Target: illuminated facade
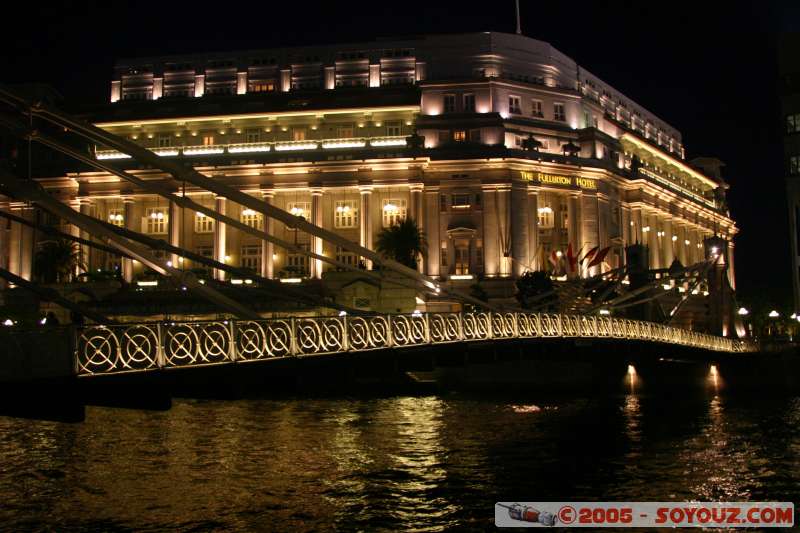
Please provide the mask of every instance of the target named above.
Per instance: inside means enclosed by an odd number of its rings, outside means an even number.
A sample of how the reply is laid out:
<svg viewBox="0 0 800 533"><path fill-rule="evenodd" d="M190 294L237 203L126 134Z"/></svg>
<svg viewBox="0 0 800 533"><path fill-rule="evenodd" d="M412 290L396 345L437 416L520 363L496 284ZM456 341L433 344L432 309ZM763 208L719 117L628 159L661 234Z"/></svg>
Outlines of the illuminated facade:
<svg viewBox="0 0 800 533"><path fill-rule="evenodd" d="M459 284L518 276L526 270L548 269L551 252L611 246L606 263L581 274L588 275L621 265L624 245L635 242L648 244L652 268L666 268L676 259L686 265L703 259L703 239L715 233L732 242L737 228L726 212L723 180L686 162L679 132L544 42L515 34L475 33L341 46L255 51L207 56L164 57L119 62L111 86L111 104L86 117L108 131L136 141L166 158L177 158L222 181L372 249L379 231L405 217L413 217L425 232L429 250L418 266L423 273ZM88 215L165 239L188 250L254 270L266 277L321 277L328 265L283 250L142 192L106 173L89 171L41 181L45 187ZM119 153L96 146L96 157L112 161L142 178L167 180L175 191L304 248L356 266L362 261L351 253L284 226L229 201L172 181L163 173L142 167ZM30 276L30 231L11 225L6 256L11 270ZM126 280L135 279L142 265L88 249L84 252L91 269L121 268ZM733 280L733 244L728 259Z"/></svg>

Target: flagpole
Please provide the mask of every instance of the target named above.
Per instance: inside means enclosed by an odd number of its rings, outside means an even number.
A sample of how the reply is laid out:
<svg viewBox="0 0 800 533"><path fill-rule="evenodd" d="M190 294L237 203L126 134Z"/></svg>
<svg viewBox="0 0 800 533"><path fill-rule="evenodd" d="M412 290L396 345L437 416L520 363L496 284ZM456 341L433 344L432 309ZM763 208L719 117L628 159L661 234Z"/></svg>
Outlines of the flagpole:
<svg viewBox="0 0 800 533"><path fill-rule="evenodd" d="M516 34L521 35L521 26L520 17L519 0L516 0L516 20L517 24L516 29Z"/></svg>

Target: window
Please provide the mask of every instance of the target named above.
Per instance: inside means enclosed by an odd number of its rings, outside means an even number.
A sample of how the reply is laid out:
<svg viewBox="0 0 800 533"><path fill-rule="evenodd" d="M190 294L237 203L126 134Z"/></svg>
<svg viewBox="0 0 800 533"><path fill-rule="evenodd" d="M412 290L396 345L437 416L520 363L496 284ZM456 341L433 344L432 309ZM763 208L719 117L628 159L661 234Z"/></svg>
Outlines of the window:
<svg viewBox="0 0 800 533"><path fill-rule="evenodd" d="M204 258L209 259L209 260L213 259L213 246L198 246L195 250L196 253ZM210 273L211 269L208 265L201 263L197 263L196 268L204 270L206 273Z"/></svg>
<svg viewBox="0 0 800 533"><path fill-rule="evenodd" d="M287 210L290 214L308 219L310 214L310 202L291 202L287 204Z"/></svg>
<svg viewBox="0 0 800 533"><path fill-rule="evenodd" d="M306 140L307 129L303 128L293 128L292 131L292 140L295 141L301 141Z"/></svg>
<svg viewBox="0 0 800 533"><path fill-rule="evenodd" d="M441 241L440 254L440 266L444 267L448 267L448 250L447 241Z"/></svg>
<svg viewBox="0 0 800 533"><path fill-rule="evenodd" d="M471 206L471 194L453 194L451 197L451 207L454 209L469 209Z"/></svg>
<svg viewBox="0 0 800 533"><path fill-rule="evenodd" d="M456 241L455 252L455 275L469 275L469 241L465 239L460 239Z"/></svg>
<svg viewBox="0 0 800 533"><path fill-rule="evenodd" d="M248 208L243 208L240 214L240 221L245 225L261 230L263 227L263 215L258 212Z"/></svg>
<svg viewBox="0 0 800 533"><path fill-rule="evenodd" d="M382 214L383 224L384 227L388 227L397 224L406 218L407 204L405 199L385 199L383 202Z"/></svg>
<svg viewBox="0 0 800 533"><path fill-rule="evenodd" d="M107 253L105 259L105 270L112 272L120 271L121 267L121 260L120 256L111 253Z"/></svg>
<svg viewBox="0 0 800 533"><path fill-rule="evenodd" d="M553 228L554 224L554 213L552 207L546 205L538 208L538 227L541 229L549 229Z"/></svg>
<svg viewBox="0 0 800 533"><path fill-rule="evenodd" d="M203 138L203 145L208 146L214 145L214 136L212 135L204 135Z"/></svg>
<svg viewBox="0 0 800 533"><path fill-rule="evenodd" d="M124 227L125 222L124 217L124 213L122 209L110 209L108 212L108 222L118 227Z"/></svg>
<svg viewBox="0 0 800 533"><path fill-rule="evenodd" d="M800 175L800 155L794 155L789 157L789 175Z"/></svg>
<svg viewBox="0 0 800 533"><path fill-rule="evenodd" d="M303 276L308 272L308 256L304 254L290 251L287 255L287 270L295 274ZM297 248L307 252L310 246L306 243L297 244Z"/></svg>
<svg viewBox="0 0 800 533"><path fill-rule="evenodd" d="M786 120L787 133L795 133L800 132L800 113L793 114L787 115Z"/></svg>
<svg viewBox="0 0 800 533"><path fill-rule="evenodd" d="M481 202L482 198L481 197L481 193L476 193L475 196L474 201L475 199L475 207L478 209L482 208L481 207Z"/></svg>
<svg viewBox="0 0 800 533"><path fill-rule="evenodd" d="M250 92L270 92L274 90L274 83L270 82L262 82L258 83L251 84Z"/></svg>
<svg viewBox="0 0 800 533"><path fill-rule="evenodd" d="M214 230L215 220L211 218L200 212L196 212L194 224L195 233L201 234L212 233Z"/></svg>
<svg viewBox="0 0 800 533"><path fill-rule="evenodd" d="M245 132L245 141L248 143L256 143L261 142L261 131L258 129L246 129Z"/></svg>
<svg viewBox="0 0 800 533"><path fill-rule="evenodd" d="M336 260L341 263L354 267L358 266L357 256L356 254L345 249L340 246L336 246Z"/></svg>
<svg viewBox="0 0 800 533"><path fill-rule="evenodd" d="M456 96L453 94L444 94L444 113L451 113L456 111Z"/></svg>
<svg viewBox="0 0 800 533"><path fill-rule="evenodd" d="M554 103L554 120L559 121L566 121L565 108L563 103Z"/></svg>
<svg viewBox="0 0 800 533"><path fill-rule="evenodd" d="M569 214L567 203L567 198L562 196L559 200L560 204L561 229L566 232L569 227L569 218L568 214Z"/></svg>
<svg viewBox="0 0 800 533"><path fill-rule="evenodd" d="M447 210L447 195L442 194L441 196L440 194L440 212L446 212Z"/></svg>
<svg viewBox="0 0 800 533"><path fill-rule="evenodd" d="M168 223L168 215L163 208L146 208L144 220L144 233L151 234L166 234Z"/></svg>
<svg viewBox="0 0 800 533"><path fill-rule="evenodd" d="M475 112L475 94L463 94L463 110L466 112Z"/></svg>
<svg viewBox="0 0 800 533"><path fill-rule="evenodd" d="M483 251L482 240L478 239L475 246L476 246L475 250L476 254L476 266L478 270L483 270Z"/></svg>
<svg viewBox="0 0 800 533"><path fill-rule="evenodd" d="M334 224L334 228L357 228L359 223L358 216L358 210L357 201L353 200L347 200L343 201L335 201Z"/></svg>
<svg viewBox="0 0 800 533"><path fill-rule="evenodd" d="M241 248L241 267L251 270L256 273L260 273L261 269L261 264L262 248L260 244L254 245L243 245Z"/></svg>
<svg viewBox="0 0 800 533"><path fill-rule="evenodd" d="M352 138L354 135L354 130L353 125L346 125L344 126L339 126L338 131L338 138Z"/></svg>
<svg viewBox="0 0 800 533"><path fill-rule="evenodd" d="M158 136L158 147L169 147L171 146L171 142L172 140L170 135L168 134L162 134Z"/></svg>
<svg viewBox="0 0 800 533"><path fill-rule="evenodd" d="M463 130L457 130L453 131L453 140L457 142L462 142L466 140L466 132Z"/></svg>
<svg viewBox="0 0 800 533"><path fill-rule="evenodd" d="M449 142L451 138L452 133L448 130L439 130L438 132L438 136L439 144L445 144Z"/></svg>
<svg viewBox="0 0 800 533"><path fill-rule="evenodd" d="M531 105L531 115L535 117L543 118L543 112L542 101L538 100L532 100Z"/></svg>
<svg viewBox="0 0 800 533"><path fill-rule="evenodd" d="M514 114L522 114L521 108L520 97L516 96L509 96L509 113Z"/></svg>
<svg viewBox="0 0 800 533"><path fill-rule="evenodd" d="M398 136L402 135L401 130L401 121L390 121L386 123L386 136Z"/></svg>
<svg viewBox="0 0 800 533"><path fill-rule="evenodd" d="M479 129L473 129L469 130L469 141L471 142L480 143L481 141L481 130Z"/></svg>

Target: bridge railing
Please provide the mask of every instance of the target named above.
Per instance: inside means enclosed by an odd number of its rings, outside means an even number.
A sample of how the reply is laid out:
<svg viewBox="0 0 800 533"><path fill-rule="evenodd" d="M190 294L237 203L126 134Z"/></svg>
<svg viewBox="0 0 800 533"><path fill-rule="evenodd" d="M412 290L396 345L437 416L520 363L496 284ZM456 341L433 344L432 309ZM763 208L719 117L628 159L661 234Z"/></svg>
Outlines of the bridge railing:
<svg viewBox="0 0 800 533"><path fill-rule="evenodd" d="M230 320L191 322L166 322L87 327L78 332L75 356L77 374L86 375L185 367L301 356L307 356L398 347L496 339L531 338L612 338L665 343L722 352L746 352L755 350L753 343L690 331L652 323L612 317L512 312L453 312L329 317L301 317L255 320Z"/></svg>

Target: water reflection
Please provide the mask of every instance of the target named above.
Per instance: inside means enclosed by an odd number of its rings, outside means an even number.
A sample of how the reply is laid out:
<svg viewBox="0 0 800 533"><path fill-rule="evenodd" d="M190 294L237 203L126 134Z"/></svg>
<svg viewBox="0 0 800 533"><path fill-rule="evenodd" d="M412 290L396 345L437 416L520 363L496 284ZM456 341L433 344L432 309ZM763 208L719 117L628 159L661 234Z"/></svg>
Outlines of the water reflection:
<svg viewBox="0 0 800 533"><path fill-rule="evenodd" d="M523 398L403 397L376 399L217 401L176 401L172 411L161 413L91 408L85 424L73 425L0 418L0 522L5 530L46 529L71 530L124 528L144 531L172 529L289 530L353 529L434 530L491 527L494 501L553 499L666 500L748 499L794 501L800 499L800 397L758 399L723 396L647 396L632 394L605 398Z"/></svg>

